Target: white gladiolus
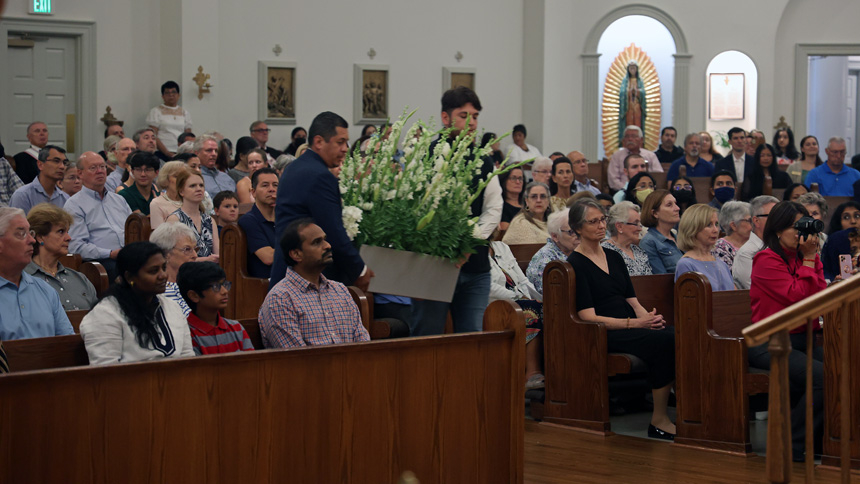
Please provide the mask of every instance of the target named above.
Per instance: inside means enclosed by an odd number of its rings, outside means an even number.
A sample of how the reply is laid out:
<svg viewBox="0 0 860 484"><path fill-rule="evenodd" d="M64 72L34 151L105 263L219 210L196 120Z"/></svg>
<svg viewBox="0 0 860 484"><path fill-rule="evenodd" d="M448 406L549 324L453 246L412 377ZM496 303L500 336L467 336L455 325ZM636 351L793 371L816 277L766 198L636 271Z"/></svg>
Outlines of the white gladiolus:
<svg viewBox="0 0 860 484"><path fill-rule="evenodd" d="M442 148L442 155L447 158L449 155L451 151L451 145L447 142L445 142Z"/></svg>

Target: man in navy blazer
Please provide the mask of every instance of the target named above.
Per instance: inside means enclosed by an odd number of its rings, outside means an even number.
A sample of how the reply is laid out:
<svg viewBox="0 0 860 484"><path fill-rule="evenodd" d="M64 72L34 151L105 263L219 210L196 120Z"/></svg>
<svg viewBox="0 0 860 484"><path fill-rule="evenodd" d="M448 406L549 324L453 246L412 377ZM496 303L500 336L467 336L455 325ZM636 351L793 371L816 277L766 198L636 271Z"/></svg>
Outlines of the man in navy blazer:
<svg viewBox="0 0 860 484"><path fill-rule="evenodd" d="M287 225L295 220L310 217L325 232L332 251L333 263L325 272L326 277L348 285L355 285L366 292L373 273L366 265L347 235L342 222L342 202L338 181L329 169L341 165L349 149L348 122L339 115L328 111L315 116L309 130L309 148L303 155L287 166L282 175L278 190L275 212L275 232L279 241ZM276 244L276 250L270 278L270 289L284 277L287 268L280 244Z"/></svg>
<svg viewBox="0 0 860 484"><path fill-rule="evenodd" d="M731 152L725 157L715 162L714 168L714 172L724 171L728 171L735 175L737 182L743 182L746 174L747 175L753 172L754 158L746 154L746 133L742 128L734 127L728 131L729 142L732 148Z"/></svg>

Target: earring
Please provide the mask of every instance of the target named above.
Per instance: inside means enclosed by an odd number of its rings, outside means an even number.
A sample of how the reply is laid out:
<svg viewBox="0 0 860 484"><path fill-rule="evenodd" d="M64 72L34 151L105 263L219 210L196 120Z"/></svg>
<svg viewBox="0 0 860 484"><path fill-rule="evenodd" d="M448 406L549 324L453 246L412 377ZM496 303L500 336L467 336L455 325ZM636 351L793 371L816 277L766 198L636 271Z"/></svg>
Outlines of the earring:
<svg viewBox="0 0 860 484"><path fill-rule="evenodd" d="M129 281L130 286L133 287L134 287L134 281Z"/></svg>
<svg viewBox="0 0 860 484"><path fill-rule="evenodd" d="M42 241L43 242L39 242L39 244L40 246L44 246L44 242Z"/></svg>

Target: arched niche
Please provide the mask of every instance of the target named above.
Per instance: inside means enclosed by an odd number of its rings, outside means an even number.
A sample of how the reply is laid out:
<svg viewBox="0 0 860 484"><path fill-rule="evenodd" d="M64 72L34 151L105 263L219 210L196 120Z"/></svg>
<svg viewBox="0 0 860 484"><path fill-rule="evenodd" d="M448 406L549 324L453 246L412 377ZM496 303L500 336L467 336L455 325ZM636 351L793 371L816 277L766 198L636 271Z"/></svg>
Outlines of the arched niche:
<svg viewBox="0 0 860 484"><path fill-rule="evenodd" d="M688 125L688 111L686 103L689 91L689 69L690 57L687 41L678 23L664 11L649 5L635 4L620 7L611 11L599 20L588 34L582 56L583 62L583 111L582 138L583 148L587 156L597 160L600 140L600 108L601 94L600 89L598 45L605 30L615 21L628 16L641 15L653 18L665 26L673 38L676 51L674 55L674 88L671 95L673 101L672 122L679 132L686 132Z"/></svg>
<svg viewBox="0 0 860 484"><path fill-rule="evenodd" d="M757 127L758 87L758 75L757 68L753 60L745 53L735 50L729 50L717 54L710 62L706 70L705 128L709 132L719 132L724 134L733 127L737 126L749 131ZM737 77L727 75L743 74L744 89L743 94L743 119L725 119L720 106L713 106L712 101L718 104L723 96L717 96L712 100L711 93L712 85L717 82L732 83ZM728 148L717 146L718 150L725 154ZM766 138L770 135L766 131Z"/></svg>

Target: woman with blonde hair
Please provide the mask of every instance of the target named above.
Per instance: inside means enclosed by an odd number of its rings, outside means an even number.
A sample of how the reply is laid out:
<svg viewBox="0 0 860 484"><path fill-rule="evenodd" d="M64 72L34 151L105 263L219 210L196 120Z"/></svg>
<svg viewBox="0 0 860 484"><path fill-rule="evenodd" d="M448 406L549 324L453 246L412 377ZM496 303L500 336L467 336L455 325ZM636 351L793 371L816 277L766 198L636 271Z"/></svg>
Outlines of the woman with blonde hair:
<svg viewBox="0 0 860 484"><path fill-rule="evenodd" d="M719 236L718 211L713 207L703 204L695 204L687 209L681 218L678 231L678 247L685 252L677 264L675 272L675 281L685 272L698 272L704 274L710 282L713 291L722 291L735 289L730 271L725 262L716 258L711 254Z"/></svg>
<svg viewBox="0 0 860 484"><path fill-rule="evenodd" d="M206 213L201 205L205 193L205 185L201 175L186 170L177 174L176 187L178 196L182 201L182 205L166 219L166 222L180 222L186 225L195 232L199 261L207 261L218 262L219 256L219 239L217 230L214 230L212 217Z"/></svg>
<svg viewBox="0 0 860 484"><path fill-rule="evenodd" d="M166 218L182 206L182 202L178 195L176 187L176 180L179 173L189 170L188 166L182 161L172 161L164 164L159 171L156 183L162 194L150 202L150 223L153 230L163 223Z"/></svg>
<svg viewBox="0 0 860 484"><path fill-rule="evenodd" d="M714 163L723 157L715 148L713 144L713 140L710 134L706 131L698 133L701 139L701 146L699 152L699 157L709 162Z"/></svg>
<svg viewBox="0 0 860 484"><path fill-rule="evenodd" d="M96 290L91 282L81 273L64 267L58 260L67 254L70 240L69 230L74 218L66 211L50 203L41 203L32 208L26 217L36 240L31 261L24 269L27 273L46 282L58 292L64 310L89 310L98 302Z"/></svg>

